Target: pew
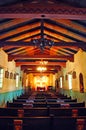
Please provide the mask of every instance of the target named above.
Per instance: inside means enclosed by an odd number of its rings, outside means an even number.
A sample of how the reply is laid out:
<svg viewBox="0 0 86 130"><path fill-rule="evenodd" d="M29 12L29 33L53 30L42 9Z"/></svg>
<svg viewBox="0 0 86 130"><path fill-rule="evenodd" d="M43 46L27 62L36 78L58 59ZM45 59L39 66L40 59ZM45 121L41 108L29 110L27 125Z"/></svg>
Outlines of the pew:
<svg viewBox="0 0 86 130"><path fill-rule="evenodd" d="M76 130L76 118L68 117L69 118L62 116L64 117L54 117L53 120L53 130Z"/></svg>
<svg viewBox="0 0 86 130"><path fill-rule="evenodd" d="M47 102L47 106L50 107L61 107L60 103L54 102Z"/></svg>
<svg viewBox="0 0 86 130"><path fill-rule="evenodd" d="M47 107L36 107L38 108L34 108L24 109L24 115L25 117L36 116L49 116L49 108Z"/></svg>
<svg viewBox="0 0 86 130"><path fill-rule="evenodd" d="M65 116L61 117L54 117L52 114L51 116L47 116L43 117L45 116L39 117L40 116L32 117L25 117L21 118L17 117L12 117L8 116L4 117L0 116L0 128L4 130L6 129L7 130L15 130L13 129L17 126L14 125L19 125L19 122L22 122L20 123L22 130L86 130L86 129L78 129L76 129L80 127L78 126L81 125L82 127L82 124L84 128L86 128L86 116L82 117L63 117ZM15 129L18 130L20 129ZM82 122L84 123L81 123Z"/></svg>
<svg viewBox="0 0 86 130"><path fill-rule="evenodd" d="M10 107L9 108L7 107L5 108L0 108L0 116L17 116L18 114L18 109L20 108Z"/></svg>
<svg viewBox="0 0 86 130"><path fill-rule="evenodd" d="M64 102L77 102L77 99L63 99Z"/></svg>
<svg viewBox="0 0 86 130"><path fill-rule="evenodd" d="M51 118L49 117L30 117L30 119L29 117L27 121L27 118L24 118L23 123L24 123L23 128L23 130L29 130L27 129L32 130L51 130L52 127L50 126L52 125Z"/></svg>
<svg viewBox="0 0 86 130"><path fill-rule="evenodd" d="M77 102L73 103L75 102L71 103L73 102L69 103L70 105L70 107L85 107L85 102L79 102L75 103Z"/></svg>
<svg viewBox="0 0 86 130"><path fill-rule="evenodd" d="M26 99L14 99L13 102L26 102L28 100Z"/></svg>
<svg viewBox="0 0 86 130"><path fill-rule="evenodd" d="M46 99L35 99L32 101L37 102L46 102Z"/></svg>
<svg viewBox="0 0 86 130"><path fill-rule="evenodd" d="M11 102L13 103L9 103L8 102L7 107L18 107L23 108L23 104L26 102Z"/></svg>
<svg viewBox="0 0 86 130"><path fill-rule="evenodd" d="M76 116L86 116L86 107L31 107L33 108L29 107L22 108L16 107L18 108L14 107L8 107L6 108L0 108L0 116L18 116L18 110L23 110L24 111L23 116L27 116L25 117L32 116L38 116L36 115L41 116L48 116L52 114L55 116L73 116L73 112L74 114L75 112Z"/></svg>
<svg viewBox="0 0 86 130"><path fill-rule="evenodd" d="M49 109L49 113L50 115L54 115L56 117L63 116L67 116L65 117L69 116L72 116L72 107L71 109L69 108L58 108L50 107Z"/></svg>
<svg viewBox="0 0 86 130"><path fill-rule="evenodd" d="M33 107L47 107L47 106L46 102L34 102L33 105Z"/></svg>

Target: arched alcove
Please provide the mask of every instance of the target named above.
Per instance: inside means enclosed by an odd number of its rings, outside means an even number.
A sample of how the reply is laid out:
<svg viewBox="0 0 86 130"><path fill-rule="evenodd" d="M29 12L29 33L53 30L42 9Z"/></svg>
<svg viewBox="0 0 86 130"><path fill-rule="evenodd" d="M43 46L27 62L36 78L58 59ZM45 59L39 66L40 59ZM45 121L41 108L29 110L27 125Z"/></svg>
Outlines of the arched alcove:
<svg viewBox="0 0 86 130"><path fill-rule="evenodd" d="M67 81L68 79L68 75L66 73L65 78Z"/></svg>
<svg viewBox="0 0 86 130"><path fill-rule="evenodd" d="M81 73L80 72L79 77L80 88L80 92L83 93L84 91L84 87L83 78L83 74Z"/></svg>
<svg viewBox="0 0 86 130"><path fill-rule="evenodd" d="M76 72L74 70L72 74L73 79L76 79Z"/></svg>

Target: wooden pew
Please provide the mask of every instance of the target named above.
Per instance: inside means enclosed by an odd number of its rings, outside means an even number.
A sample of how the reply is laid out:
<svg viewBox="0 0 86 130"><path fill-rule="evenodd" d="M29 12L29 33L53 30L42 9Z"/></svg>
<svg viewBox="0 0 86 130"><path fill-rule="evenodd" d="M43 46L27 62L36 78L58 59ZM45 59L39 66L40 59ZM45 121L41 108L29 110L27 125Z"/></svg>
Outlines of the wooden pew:
<svg viewBox="0 0 86 130"><path fill-rule="evenodd" d="M63 99L64 102L77 102L77 99Z"/></svg>
<svg viewBox="0 0 86 130"><path fill-rule="evenodd" d="M86 107L31 107L33 108L30 107L26 108L28 107L22 108L16 107L18 108L14 107L8 107L6 108L0 108L0 116L18 116L18 110L23 110L24 111L23 116L27 116L25 117L32 116L48 116L53 114L55 116L73 116L74 111L76 115L77 114L78 117L79 116L86 116ZM76 110L77 112L76 114Z"/></svg>
<svg viewBox="0 0 86 130"><path fill-rule="evenodd" d="M37 116L49 116L49 108L45 107L41 107L31 108L24 108L22 109L18 107L17 108L13 107L15 108L10 107L8 108L0 108L0 116L17 116L22 117L26 116L24 117Z"/></svg>
<svg viewBox="0 0 86 130"><path fill-rule="evenodd" d="M31 117L27 119L28 118L24 118L23 121L24 125L23 126L23 130L29 130L27 129L32 130L51 130L52 126L51 128L52 122L51 121L51 117L47 116L48 117Z"/></svg>
<svg viewBox="0 0 86 130"><path fill-rule="evenodd" d="M60 103L54 102L47 102L47 106L50 107L61 107Z"/></svg>
<svg viewBox="0 0 86 130"><path fill-rule="evenodd" d="M86 116L86 107L67 107L69 108L65 107L59 107L61 108L57 107L59 108L51 107L49 109L49 114L52 115L53 114L55 116L67 116L65 117L70 116L72 117L73 116Z"/></svg>
<svg viewBox="0 0 86 130"><path fill-rule="evenodd" d="M23 104L26 102L11 102L13 103L9 103L8 102L7 107L16 107L23 108Z"/></svg>
<svg viewBox="0 0 86 130"><path fill-rule="evenodd" d="M18 109L20 108L12 107L14 108L10 107L9 108L7 107L5 108L0 108L0 116L18 116Z"/></svg>
<svg viewBox="0 0 86 130"><path fill-rule="evenodd" d="M1 117L0 115L0 126L1 130L14 130L14 124L15 126L14 121L17 120L21 120L23 122L22 125L22 129L25 130L59 130L57 129L62 130L86 130L86 129L77 129L78 127L78 125L86 125L86 116L82 117L59 117L49 116L43 117L45 116L40 117L36 116L37 117L25 117L21 118L17 117L11 117L9 116L5 117ZM83 120L84 120L84 123L83 124L78 121Z"/></svg>
<svg viewBox="0 0 86 130"><path fill-rule="evenodd" d="M68 116L72 116L72 108L60 108L50 107L49 109L49 113L50 115L54 115L56 117L63 116L67 117Z"/></svg>
<svg viewBox="0 0 86 130"><path fill-rule="evenodd" d="M13 102L26 102L28 100L26 99L14 99Z"/></svg>
<svg viewBox="0 0 86 130"><path fill-rule="evenodd" d="M46 102L34 102L33 105L33 107L47 107L47 106Z"/></svg>
<svg viewBox="0 0 86 130"><path fill-rule="evenodd" d="M3 130L14 130L15 125L14 127L15 124L14 123L15 120L19 121L17 120L21 120L23 123L22 129L25 130L29 130L27 129L32 130L51 130L51 117L47 116L48 117L37 117L39 116L35 117L26 117L28 118L24 117L23 118L13 117L8 116L6 117L1 117L0 115L0 129Z"/></svg>
<svg viewBox="0 0 86 130"><path fill-rule="evenodd" d="M53 130L76 130L76 118L68 117L63 117L65 116L61 117L54 117L53 120Z"/></svg>
<svg viewBox="0 0 86 130"><path fill-rule="evenodd" d="M49 116L50 115L49 112L49 108L47 107L38 107L34 108L24 109L24 115L25 117L36 116Z"/></svg>
<svg viewBox="0 0 86 130"><path fill-rule="evenodd" d="M46 99L35 99L32 101L37 102L46 102Z"/></svg>
<svg viewBox="0 0 86 130"><path fill-rule="evenodd" d="M71 103L73 102L69 103L70 105L70 107L85 107L85 102L81 102L75 103L77 102L73 103L75 102Z"/></svg>

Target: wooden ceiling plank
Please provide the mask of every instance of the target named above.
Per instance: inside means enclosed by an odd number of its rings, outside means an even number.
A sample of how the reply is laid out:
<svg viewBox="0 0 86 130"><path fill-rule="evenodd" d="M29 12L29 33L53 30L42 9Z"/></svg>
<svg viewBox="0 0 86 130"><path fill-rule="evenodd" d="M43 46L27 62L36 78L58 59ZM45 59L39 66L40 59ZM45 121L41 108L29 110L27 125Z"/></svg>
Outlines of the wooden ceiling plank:
<svg viewBox="0 0 86 130"><path fill-rule="evenodd" d="M66 52L62 52L63 48L59 47L57 48L53 48L52 51L55 51L58 56L58 52L64 55L64 56L65 54L68 55ZM62 53L61 53L62 52Z"/></svg>
<svg viewBox="0 0 86 130"><path fill-rule="evenodd" d="M34 28L40 26L40 23L36 23L34 24L30 25L32 24L21 27L18 27L18 28L5 33L4 35L3 33L0 37L1 40L5 38L19 33L22 32L33 29Z"/></svg>
<svg viewBox="0 0 86 130"><path fill-rule="evenodd" d="M60 48L60 49L73 55L75 54L75 53L63 48Z"/></svg>
<svg viewBox="0 0 86 130"><path fill-rule="evenodd" d="M18 41L23 39L26 38L30 37L35 34L35 35L41 32L39 31L41 30L35 30L37 31L26 33L27 34L23 34L14 38L9 39L8 41Z"/></svg>
<svg viewBox="0 0 86 130"><path fill-rule="evenodd" d="M57 19L59 20L55 19L55 21L57 21L59 23L72 28L84 33L86 33L86 27L82 25L79 24L67 19Z"/></svg>
<svg viewBox="0 0 86 130"><path fill-rule="evenodd" d="M74 40L72 40L68 38L67 38L64 36L62 36L58 34L50 32L46 30L44 30L44 33L52 36L59 39L60 40L64 41L65 42L74 42Z"/></svg>
<svg viewBox="0 0 86 130"><path fill-rule="evenodd" d="M24 48L23 50L21 50L17 52L14 53L14 55L16 55L21 54L26 52Z"/></svg>
<svg viewBox="0 0 86 130"><path fill-rule="evenodd" d="M1 48L5 51L9 49L14 48L14 46L5 46Z"/></svg>
<svg viewBox="0 0 86 130"><path fill-rule="evenodd" d="M56 52L59 53L63 55L69 56L70 55L65 52L61 52L63 51L59 50Z"/></svg>
<svg viewBox="0 0 86 130"><path fill-rule="evenodd" d="M59 26L54 25L49 23L46 23L43 25L48 26L46 27L53 29L51 30L55 30L59 32L67 35L77 39L84 42L86 41L86 38L81 36L81 35L74 33L70 31Z"/></svg>
<svg viewBox="0 0 86 130"><path fill-rule="evenodd" d="M0 30L6 29L14 26L27 21L31 20L32 19L22 18L18 18L14 19L8 22L3 24L4 23L0 24Z"/></svg>
<svg viewBox="0 0 86 130"><path fill-rule="evenodd" d="M30 37L22 41L27 42L29 41L29 43L32 39L40 39L40 33L38 36L32 35L34 36L30 38ZM33 37L34 37L35 38L33 38Z"/></svg>
<svg viewBox="0 0 86 130"><path fill-rule="evenodd" d="M51 57L53 55L57 55L55 50L54 52L52 48L51 47L50 52Z"/></svg>
<svg viewBox="0 0 86 130"><path fill-rule="evenodd" d="M59 42L62 41L52 36L43 34L46 36L46 39L49 39L55 42Z"/></svg>
<svg viewBox="0 0 86 130"><path fill-rule="evenodd" d="M25 49L28 55L32 55L33 54L34 56L34 47L33 46L31 47L26 48L28 47L25 48Z"/></svg>
<svg viewBox="0 0 86 130"><path fill-rule="evenodd" d="M20 47L18 48L17 48L8 52L8 54L15 53L17 52L15 51L19 51L26 48L24 47Z"/></svg>

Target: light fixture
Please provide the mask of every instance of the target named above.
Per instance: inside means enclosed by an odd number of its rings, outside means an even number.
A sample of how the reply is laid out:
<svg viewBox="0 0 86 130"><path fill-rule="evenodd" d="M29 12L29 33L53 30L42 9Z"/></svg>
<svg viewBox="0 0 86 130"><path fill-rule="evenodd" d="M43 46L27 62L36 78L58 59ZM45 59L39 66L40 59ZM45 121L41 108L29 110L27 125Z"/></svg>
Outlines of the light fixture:
<svg viewBox="0 0 86 130"><path fill-rule="evenodd" d="M43 72L47 70L47 68L42 66L41 66L37 67L37 69L38 71Z"/></svg>
<svg viewBox="0 0 86 130"><path fill-rule="evenodd" d="M48 61L41 60L40 63L42 65L47 65L48 63Z"/></svg>
<svg viewBox="0 0 86 130"><path fill-rule="evenodd" d="M49 49L54 45L54 41L51 40L46 38L46 35L44 35L44 22L42 18L41 20L41 38L37 39L32 39L31 42L35 47L39 47L42 52L43 52L45 48L49 48Z"/></svg>
<svg viewBox="0 0 86 130"><path fill-rule="evenodd" d="M40 63L39 61L40 65L40 66L37 67L37 71L40 71L41 73L47 70L48 69L44 66L48 63L48 61L44 61L41 59Z"/></svg>

